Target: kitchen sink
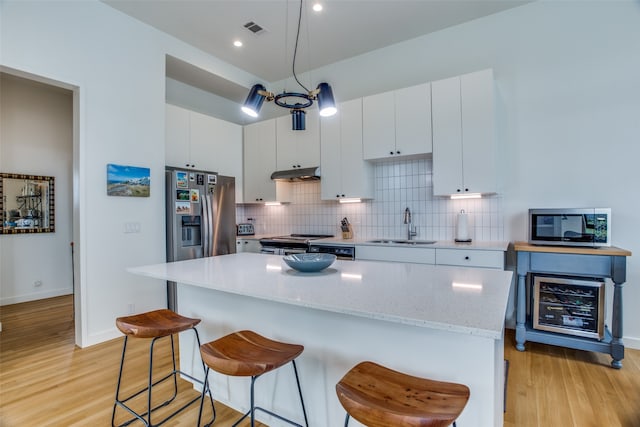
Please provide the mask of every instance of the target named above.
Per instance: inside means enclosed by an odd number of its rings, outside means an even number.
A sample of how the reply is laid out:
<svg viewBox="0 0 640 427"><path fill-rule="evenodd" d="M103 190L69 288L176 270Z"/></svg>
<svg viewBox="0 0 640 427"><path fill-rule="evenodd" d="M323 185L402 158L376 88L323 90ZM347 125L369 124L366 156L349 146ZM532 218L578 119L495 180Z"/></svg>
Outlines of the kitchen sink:
<svg viewBox="0 0 640 427"><path fill-rule="evenodd" d="M377 239L373 240L366 241L369 243L384 244L394 244L415 245L427 245L436 243L436 241L426 240L401 240L381 239Z"/></svg>

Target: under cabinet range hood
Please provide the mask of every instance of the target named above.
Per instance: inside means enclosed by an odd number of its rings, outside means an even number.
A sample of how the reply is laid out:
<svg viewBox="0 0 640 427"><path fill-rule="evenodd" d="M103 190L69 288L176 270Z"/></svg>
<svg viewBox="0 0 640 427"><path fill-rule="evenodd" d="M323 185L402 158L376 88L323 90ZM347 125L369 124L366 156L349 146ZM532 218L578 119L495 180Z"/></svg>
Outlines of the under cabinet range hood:
<svg viewBox="0 0 640 427"><path fill-rule="evenodd" d="M273 172L270 178L275 181L297 182L302 181L313 181L320 180L320 167L311 167L307 168L302 168Z"/></svg>

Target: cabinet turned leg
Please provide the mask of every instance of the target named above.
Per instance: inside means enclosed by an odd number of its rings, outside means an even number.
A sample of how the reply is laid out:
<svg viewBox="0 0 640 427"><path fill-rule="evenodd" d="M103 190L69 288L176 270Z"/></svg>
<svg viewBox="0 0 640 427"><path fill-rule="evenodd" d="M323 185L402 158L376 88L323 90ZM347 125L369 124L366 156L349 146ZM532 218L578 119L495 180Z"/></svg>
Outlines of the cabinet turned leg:
<svg viewBox="0 0 640 427"><path fill-rule="evenodd" d="M516 310L516 349L519 351L525 351L526 333L525 323L526 319L526 296L525 285L526 275L520 275L519 273L517 286L516 299L517 303Z"/></svg>
<svg viewBox="0 0 640 427"><path fill-rule="evenodd" d="M622 365L621 361L624 357L624 345L622 339L623 330L622 323L623 312L622 299L622 289L623 283L614 282L613 310L612 311L612 340L610 346L610 352L612 359L611 366L616 369L621 369Z"/></svg>

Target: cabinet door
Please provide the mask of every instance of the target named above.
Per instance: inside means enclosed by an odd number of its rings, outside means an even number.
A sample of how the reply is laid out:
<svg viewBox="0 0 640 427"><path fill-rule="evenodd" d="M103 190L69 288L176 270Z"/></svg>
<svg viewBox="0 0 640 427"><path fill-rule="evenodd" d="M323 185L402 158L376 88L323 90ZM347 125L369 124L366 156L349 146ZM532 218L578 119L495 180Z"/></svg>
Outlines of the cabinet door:
<svg viewBox="0 0 640 427"><path fill-rule="evenodd" d="M165 165L183 168L191 167L190 156L190 111L170 104L165 104Z"/></svg>
<svg viewBox="0 0 640 427"><path fill-rule="evenodd" d="M433 134L433 195L450 195L464 192L462 177L462 125L460 91L460 77L456 77L432 82L432 112Z"/></svg>
<svg viewBox="0 0 640 427"><path fill-rule="evenodd" d="M363 160L362 99L356 99L341 104L341 149L340 153L341 165L342 189L341 194L348 198L357 198L372 199L374 196L374 176L373 172L374 166L369 162Z"/></svg>
<svg viewBox="0 0 640 427"><path fill-rule="evenodd" d="M195 112L190 112L190 133L191 137L190 142L190 152L192 161L198 169L217 172L220 172L218 168L219 163L216 160L216 150L214 146L216 139L216 126L215 119L209 116Z"/></svg>
<svg viewBox="0 0 640 427"><path fill-rule="evenodd" d="M340 198L342 193L342 158L341 147L342 143L341 130L342 115L345 114L344 108L344 104L340 104L338 111L335 115L328 117L323 117L320 121L320 130L321 144L320 155L321 177L321 200L336 200Z"/></svg>
<svg viewBox="0 0 640 427"><path fill-rule="evenodd" d="M496 175L496 156L494 128L494 109L493 74L492 70L484 70L461 76L461 113L462 117L463 153L462 161L463 167L463 178L465 189L473 193L492 193L497 191Z"/></svg>
<svg viewBox="0 0 640 427"><path fill-rule="evenodd" d="M306 131L292 131L291 119L290 115L276 118L276 169L273 170L285 170L294 169L298 160L297 157L297 134L301 133Z"/></svg>
<svg viewBox="0 0 640 427"><path fill-rule="evenodd" d="M243 161L242 138L242 126L212 117L208 119L213 120L214 134L212 145L213 150L212 157L213 170L222 175L235 177L236 203L241 203L243 200Z"/></svg>
<svg viewBox="0 0 640 427"><path fill-rule="evenodd" d="M483 250L471 250L449 249L436 249L436 264L441 265L449 265L471 267L491 268L504 270L504 262L505 254L503 251Z"/></svg>
<svg viewBox="0 0 640 427"><path fill-rule="evenodd" d="M247 203L269 201L274 201L277 199L276 194L276 185L270 178L275 169L276 163L276 127L275 120L269 120L244 126L244 202Z"/></svg>
<svg viewBox="0 0 640 427"><path fill-rule="evenodd" d="M431 85L429 83L419 85L402 89L395 91L395 114L396 136L395 142L396 154L401 155L407 155L426 154L432 152L431 107Z"/></svg>
<svg viewBox="0 0 640 427"><path fill-rule="evenodd" d="M291 118L290 115L276 119L277 135L277 170L285 170L308 167L317 167L320 163L320 140L319 117L317 110L307 110L305 121L306 125L306 129L301 131L296 131L292 130Z"/></svg>
<svg viewBox="0 0 640 427"><path fill-rule="evenodd" d="M363 97L363 151L364 159L369 160L387 158L396 155L395 138L395 119L394 92L386 92L376 95Z"/></svg>

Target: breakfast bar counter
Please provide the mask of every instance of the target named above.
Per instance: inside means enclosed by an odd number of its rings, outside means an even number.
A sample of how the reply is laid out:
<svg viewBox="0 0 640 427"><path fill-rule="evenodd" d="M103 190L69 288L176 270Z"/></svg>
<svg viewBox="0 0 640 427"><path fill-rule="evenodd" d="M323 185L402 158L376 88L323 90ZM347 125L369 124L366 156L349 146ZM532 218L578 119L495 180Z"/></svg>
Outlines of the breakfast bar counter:
<svg viewBox="0 0 640 427"><path fill-rule="evenodd" d="M204 343L236 330L250 329L273 339L301 344L306 347L298 362L302 385L311 426L334 426L343 424L344 414L335 394L335 385L348 369L360 361L370 360L413 375L466 384L471 390L471 397L459 420L459 425L502 426L504 364L503 359L503 337L504 321L512 273L498 270L452 267L405 263L386 263L367 261L338 261L319 273L301 273L289 268L279 255L241 253L128 269L132 273L178 283L178 313L203 319L199 328ZM257 403L295 419L300 416L291 373L285 369L263 379L257 394ZM242 412L249 404L248 387L242 380L210 374L215 399ZM180 337L180 356L183 370L198 373L199 361L190 337ZM277 420L266 418L265 422L271 426L280 425Z"/></svg>

